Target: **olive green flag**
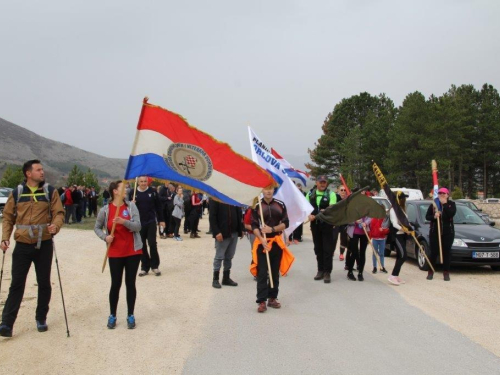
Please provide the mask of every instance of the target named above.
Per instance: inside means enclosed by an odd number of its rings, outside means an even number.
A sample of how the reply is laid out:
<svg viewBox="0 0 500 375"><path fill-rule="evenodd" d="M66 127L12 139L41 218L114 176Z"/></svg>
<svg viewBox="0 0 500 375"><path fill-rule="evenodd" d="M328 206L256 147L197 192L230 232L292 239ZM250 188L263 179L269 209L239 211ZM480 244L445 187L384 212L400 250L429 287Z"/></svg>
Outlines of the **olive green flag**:
<svg viewBox="0 0 500 375"><path fill-rule="evenodd" d="M364 188L350 195L350 196L336 204L328 207L322 212L316 215L316 220L320 220L329 224L337 226L352 223L363 217L378 218L386 218L386 212L384 208L373 199L360 193L368 188Z"/></svg>

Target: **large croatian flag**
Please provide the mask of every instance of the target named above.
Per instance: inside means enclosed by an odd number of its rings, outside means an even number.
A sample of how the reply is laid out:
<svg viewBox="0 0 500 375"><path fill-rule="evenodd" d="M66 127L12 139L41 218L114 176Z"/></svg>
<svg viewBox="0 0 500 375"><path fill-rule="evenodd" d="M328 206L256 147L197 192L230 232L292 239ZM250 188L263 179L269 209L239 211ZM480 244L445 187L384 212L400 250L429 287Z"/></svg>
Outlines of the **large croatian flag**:
<svg viewBox="0 0 500 375"><path fill-rule="evenodd" d="M294 184L285 171L285 169L279 160L273 156L270 148L265 145L250 127L248 127L252 155L252 159L263 168L267 170L280 185L275 194L275 198L284 202L287 208L289 223L289 227L286 231L287 236L291 234L295 228L299 226L313 210L313 208L299 189Z"/></svg>
<svg viewBox="0 0 500 375"><path fill-rule="evenodd" d="M163 180L172 181L205 193L224 203L239 206L251 205L253 201L261 192L263 188L271 185L276 186L273 178L264 170L250 160L232 150L228 144L220 142L209 135L189 125L181 116L160 107L149 104L145 98L142 109L132 152L129 159L125 176L127 180L140 176L147 176Z"/></svg>

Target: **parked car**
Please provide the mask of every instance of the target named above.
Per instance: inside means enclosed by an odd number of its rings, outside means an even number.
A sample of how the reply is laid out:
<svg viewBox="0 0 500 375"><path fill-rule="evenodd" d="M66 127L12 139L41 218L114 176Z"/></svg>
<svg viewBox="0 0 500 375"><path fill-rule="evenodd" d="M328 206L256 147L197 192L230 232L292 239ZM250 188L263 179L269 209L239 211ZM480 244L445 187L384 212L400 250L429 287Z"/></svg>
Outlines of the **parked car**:
<svg viewBox="0 0 500 375"><path fill-rule="evenodd" d="M470 200L466 199L458 199L454 202L459 202L464 204L476 213L482 218L485 223L491 226L495 226L495 222L491 220L488 214L482 212L482 209L478 208L475 204L475 203Z"/></svg>
<svg viewBox="0 0 500 375"><path fill-rule="evenodd" d="M387 212L391 207L391 205L390 201L386 198L380 197L378 196L374 196L376 197L372 197L376 202L383 205Z"/></svg>
<svg viewBox="0 0 500 375"><path fill-rule="evenodd" d="M463 203L456 203L457 212L454 218L455 238L451 250L451 263L456 264L472 266L489 265L494 271L500 271L500 230L485 224L481 217ZM409 221L414 227L416 236L428 256L430 255L430 243L429 239L430 223L425 220L426 212L433 201L407 201L407 213ZM419 249L412 237L409 237L406 244L408 256L417 260L418 265L421 270L428 270L428 265L424 256L420 254ZM387 243L386 252L390 253L392 243ZM437 261L439 264L439 256Z"/></svg>
<svg viewBox="0 0 500 375"><path fill-rule="evenodd" d="M0 218L3 217L3 210L6 203L9 195L10 195L10 191L9 194L2 190L0 190Z"/></svg>
<svg viewBox="0 0 500 375"><path fill-rule="evenodd" d="M488 198L483 201L486 203L500 203L500 199L498 198Z"/></svg>
<svg viewBox="0 0 500 375"><path fill-rule="evenodd" d="M401 188L391 188L391 191L395 192L396 191L401 191L405 193L408 197L407 200L423 200L424 198L422 192L418 189L403 188L405 187ZM382 188L379 193L379 197L387 198L387 197L384 190Z"/></svg>

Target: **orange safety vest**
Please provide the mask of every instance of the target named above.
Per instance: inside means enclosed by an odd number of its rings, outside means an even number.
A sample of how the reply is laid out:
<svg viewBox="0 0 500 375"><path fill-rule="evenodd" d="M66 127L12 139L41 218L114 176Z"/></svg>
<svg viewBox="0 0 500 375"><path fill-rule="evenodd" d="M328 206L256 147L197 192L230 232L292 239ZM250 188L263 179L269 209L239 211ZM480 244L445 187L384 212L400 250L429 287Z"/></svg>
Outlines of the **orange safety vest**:
<svg viewBox="0 0 500 375"><path fill-rule="evenodd" d="M275 241L283 252L280 265L280 272L282 276L286 276L292 265L295 260L295 258L286 245L281 235L276 236L267 240L268 245L272 246ZM252 251L252 262L250 266L250 271L253 276L257 276L258 259L257 254L257 249L261 244L260 240L256 237L253 244Z"/></svg>

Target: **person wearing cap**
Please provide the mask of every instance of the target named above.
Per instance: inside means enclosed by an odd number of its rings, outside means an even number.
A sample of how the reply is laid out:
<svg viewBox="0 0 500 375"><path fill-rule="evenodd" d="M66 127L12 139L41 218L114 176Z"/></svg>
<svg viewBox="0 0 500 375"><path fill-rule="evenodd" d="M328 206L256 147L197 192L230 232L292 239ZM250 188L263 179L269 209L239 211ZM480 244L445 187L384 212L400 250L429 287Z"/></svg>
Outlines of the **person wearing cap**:
<svg viewBox="0 0 500 375"><path fill-rule="evenodd" d="M435 268L439 251L439 243L438 218L440 218L439 223L441 227L441 241L443 256L443 275L445 281L450 281L450 276L449 276L451 260L451 249L454 239L454 226L453 219L456 213L456 206L454 202L449 199L449 190L443 187L438 190L438 197L442 207L442 211L436 209L435 205L430 205L426 214L426 220L430 222L430 231L429 233L431 250L430 261ZM434 272L430 269L428 272L427 280L432 280Z"/></svg>
<svg viewBox="0 0 500 375"><path fill-rule="evenodd" d="M333 264L333 254L336 246L337 236L333 236L335 228L331 225L316 219L318 214L329 206L337 203L337 197L334 191L330 191L327 187L328 181L325 175L319 175L316 180L316 187L306 194L306 198L310 203L314 209L308 218L311 223L311 229L314 245L314 250L317 261L317 273L313 280L324 280L324 283L330 283Z"/></svg>

